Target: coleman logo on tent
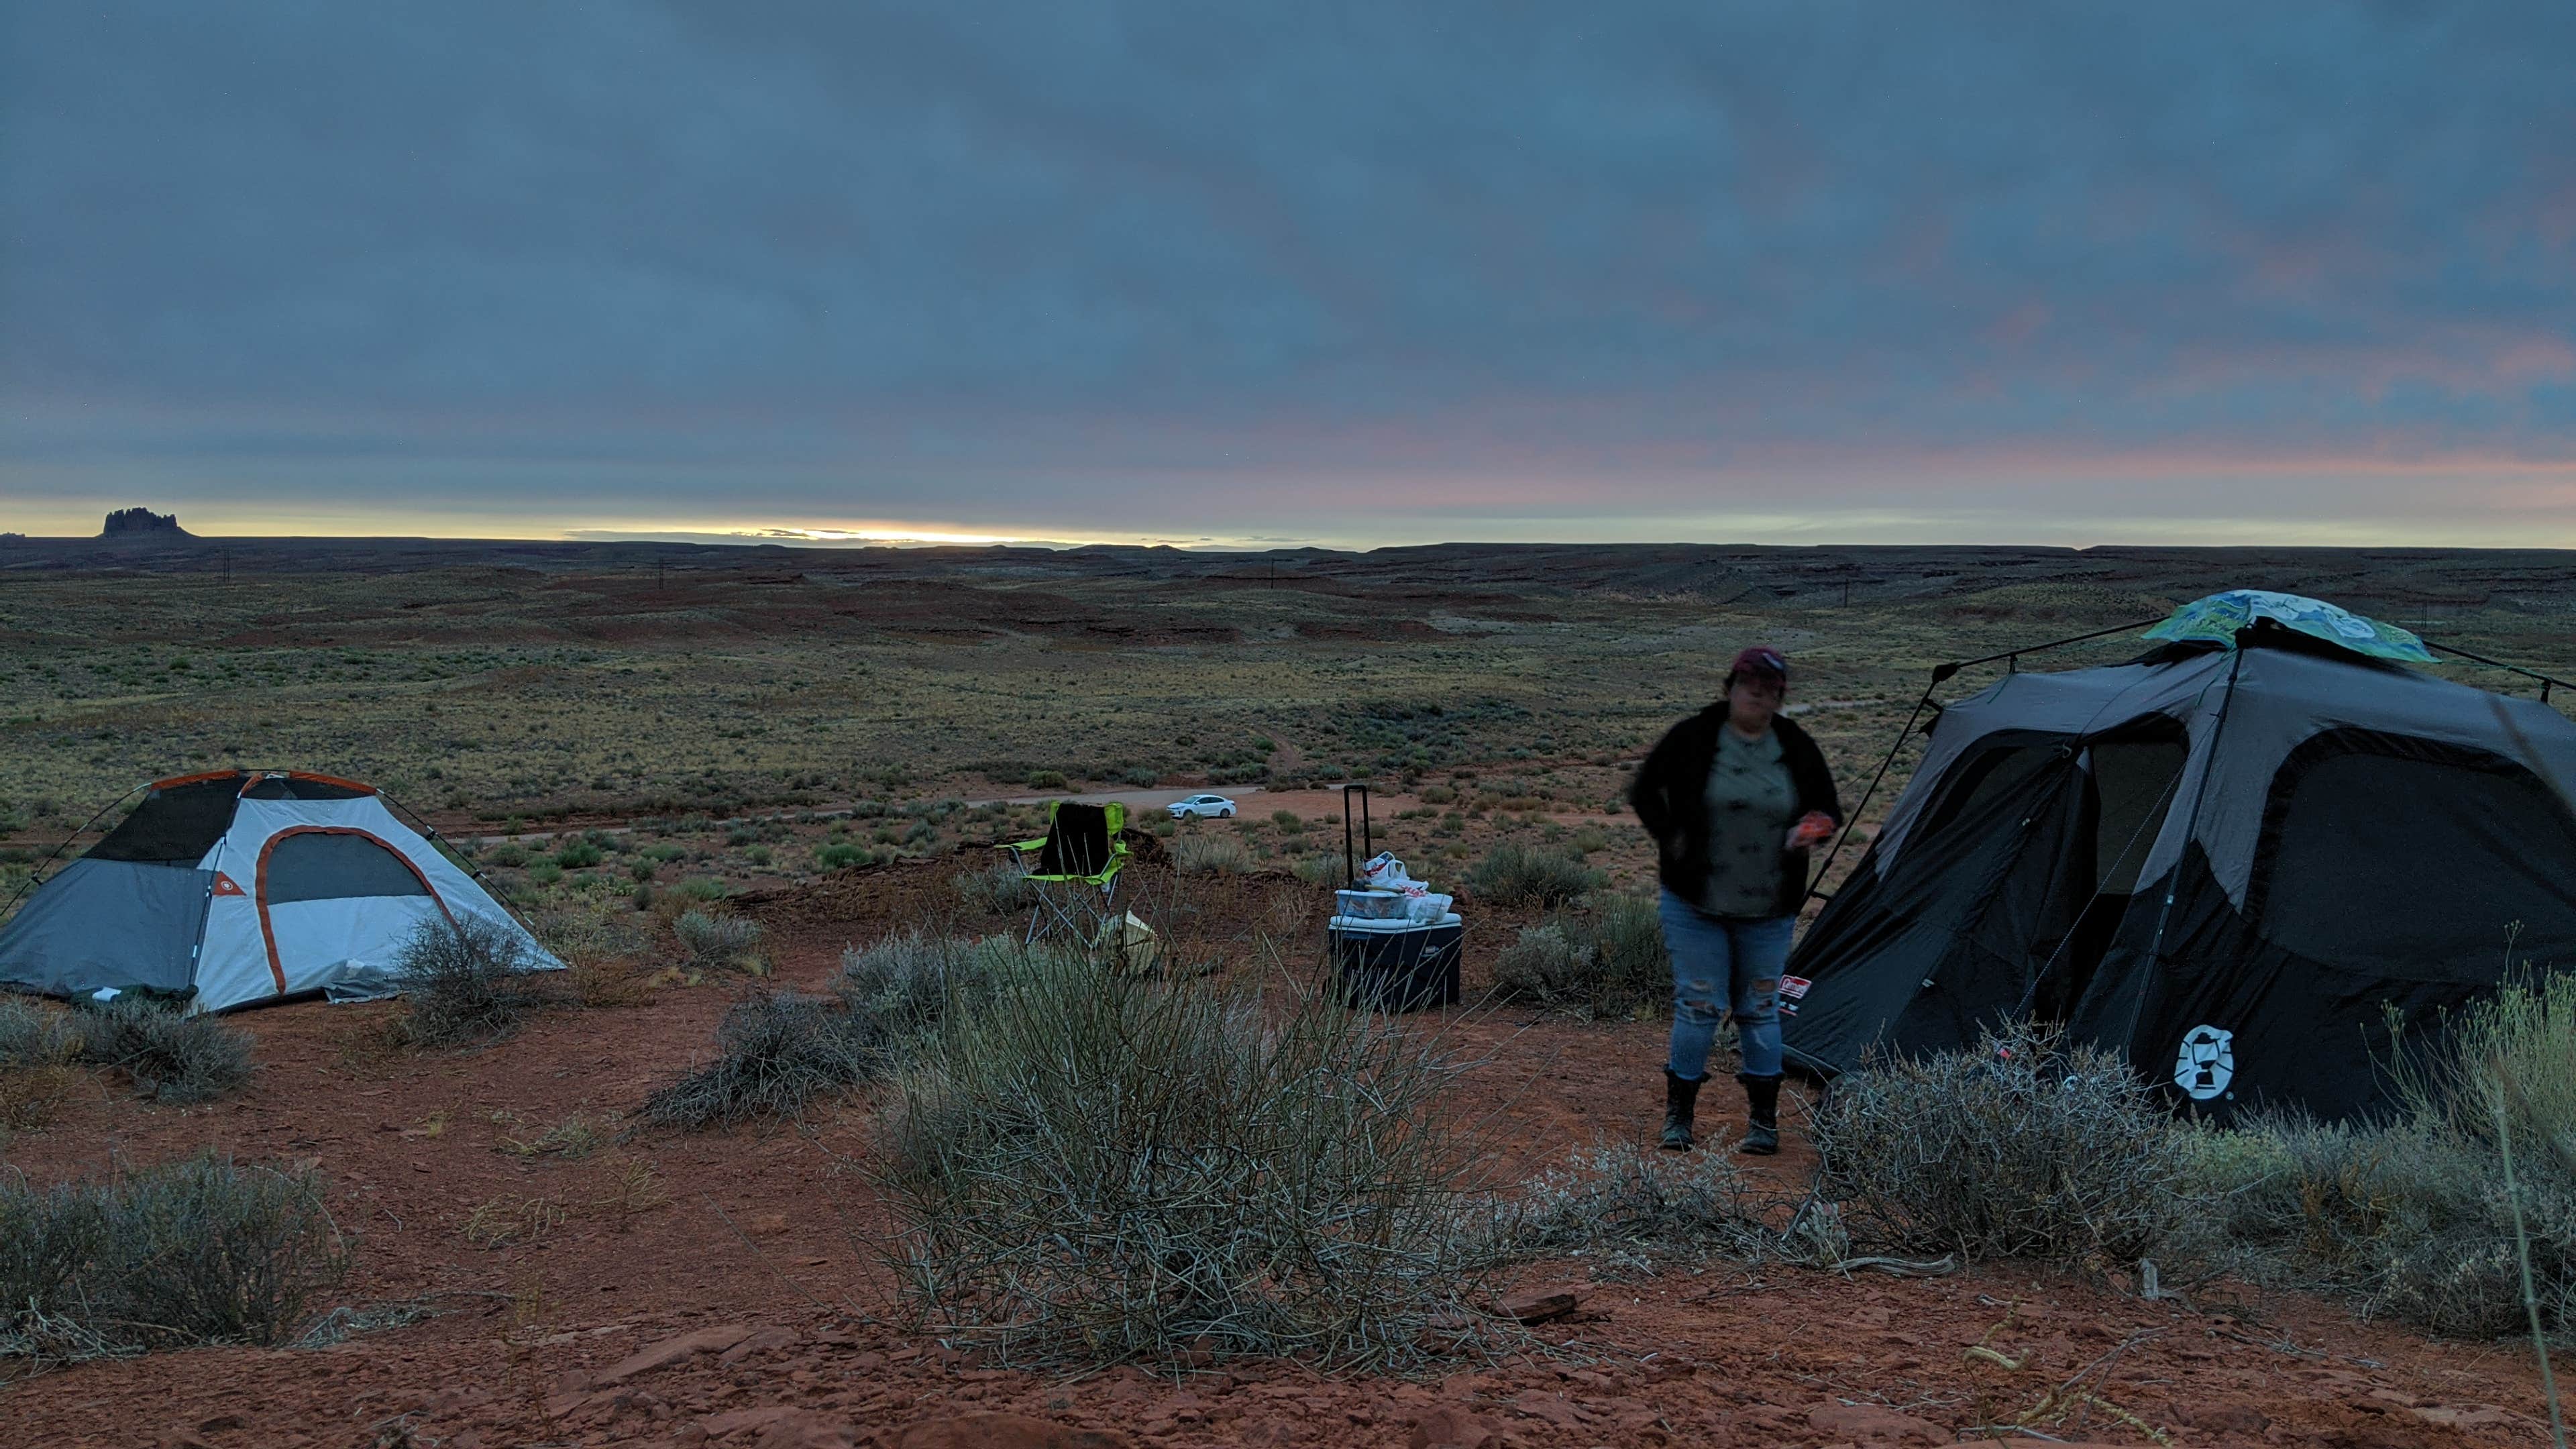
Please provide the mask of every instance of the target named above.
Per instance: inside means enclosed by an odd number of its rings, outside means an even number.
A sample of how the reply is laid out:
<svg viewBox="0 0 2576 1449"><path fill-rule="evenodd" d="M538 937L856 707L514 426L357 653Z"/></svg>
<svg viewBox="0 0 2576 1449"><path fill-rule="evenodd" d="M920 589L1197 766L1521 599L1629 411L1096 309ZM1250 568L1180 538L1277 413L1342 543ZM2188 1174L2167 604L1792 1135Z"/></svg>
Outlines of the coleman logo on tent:
<svg viewBox="0 0 2576 1449"><path fill-rule="evenodd" d="M2175 1084L2195 1100L2211 1100L2224 1094L2233 1076L2232 1032L2205 1024L2193 1028L2182 1038L2174 1076Z"/></svg>
<svg viewBox="0 0 2576 1449"><path fill-rule="evenodd" d="M211 891L212 895L220 897L227 896L244 896L245 892L226 874L217 871Z"/></svg>
<svg viewBox="0 0 2576 1449"><path fill-rule="evenodd" d="M1798 1009L1797 1002L1805 996L1812 983L1808 978L1784 975L1779 980L1777 1010L1784 1016L1796 1016Z"/></svg>

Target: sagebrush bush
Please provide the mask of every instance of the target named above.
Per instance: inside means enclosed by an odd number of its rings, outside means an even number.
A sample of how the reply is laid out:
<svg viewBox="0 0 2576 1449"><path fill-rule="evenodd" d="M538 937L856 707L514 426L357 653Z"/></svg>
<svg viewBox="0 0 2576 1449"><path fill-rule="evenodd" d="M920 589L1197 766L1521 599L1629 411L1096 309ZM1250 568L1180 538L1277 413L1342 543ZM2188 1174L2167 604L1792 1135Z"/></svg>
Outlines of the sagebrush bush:
<svg viewBox="0 0 2576 1449"><path fill-rule="evenodd" d="M77 1060L80 1053L80 1036L65 1012L22 997L0 996L0 1069L53 1067Z"/></svg>
<svg viewBox="0 0 2576 1449"><path fill-rule="evenodd" d="M1611 1276L1650 1273L1662 1262L1712 1256L1741 1259L1788 1256L1792 1225L1800 1221L1793 1203L1757 1186L1735 1159L1717 1151L1676 1155L1625 1141L1578 1151L1566 1166L1553 1169L1529 1185L1502 1219L1501 1242L1507 1255L1548 1254L1592 1259L1595 1272Z"/></svg>
<svg viewBox="0 0 2576 1449"><path fill-rule="evenodd" d="M312 1172L243 1164L209 1153L91 1183L35 1188L19 1178L0 1179L0 1355L71 1356L202 1343L282 1344L308 1318L315 1299L342 1280L350 1264L346 1246L324 1207L320 1180Z"/></svg>
<svg viewBox="0 0 2576 1449"><path fill-rule="evenodd" d="M1504 1000L1581 1008L1597 1016L1625 1016L1671 999L1671 968L1653 902L1630 895L1595 895L1588 910L1559 912L1535 927L1524 928L1515 943L1499 953L1495 968L1496 991Z"/></svg>
<svg viewBox="0 0 2576 1449"><path fill-rule="evenodd" d="M406 999L396 1032L406 1044L423 1047L447 1047L493 1041L512 1033L530 1013L561 1002L565 989L556 972L539 970L524 938L510 925L469 913L456 918L424 922L415 929L397 955L394 973Z"/></svg>
<svg viewBox="0 0 2576 1449"><path fill-rule="evenodd" d="M1466 1322L1481 1287L1480 1241L1455 1220L1477 1154L1437 1101L1452 1079L1437 1042L1348 1012L1322 997L1270 1003L1201 982L1164 984L1099 971L1076 955L1037 955L1000 983L992 999L953 1018L900 1083L887 1123L882 1184L906 1229L893 1253L904 1294L943 1335L1018 1362L1099 1362L1190 1354L1306 1355L1330 1367L1415 1359L1440 1325Z"/></svg>
<svg viewBox="0 0 2576 1449"><path fill-rule="evenodd" d="M882 1060L874 1020L837 1000L782 990L760 990L731 1005L718 1026L715 1057L646 1097L638 1115L650 1125L688 1130L731 1126L760 1116L794 1117L816 1100L868 1080Z"/></svg>
<svg viewBox="0 0 2576 1449"><path fill-rule="evenodd" d="M1008 915L1028 911L1035 902L1035 887L1020 864L1010 861L999 861L984 868L957 871L951 878L951 887L962 905L971 912L981 915Z"/></svg>
<svg viewBox="0 0 2576 1449"><path fill-rule="evenodd" d="M142 1094L163 1102L188 1103L208 1101L240 1089L251 1078L253 1042L249 1034L206 1015L182 1015L182 1008L130 995L101 1004L80 1006L70 1028L78 1036L79 1061L123 1072Z"/></svg>
<svg viewBox="0 0 2576 1449"><path fill-rule="evenodd" d="M2576 1143L2567 1126L2576 1107L2576 976L2508 983L2497 995L2437 1024L2393 1062L2398 1110L2384 1122L2332 1125L2281 1114L2232 1133L2202 1133L2193 1143L2195 1171L2210 1185L2212 1234L2238 1273L2277 1284L2337 1289L2360 1299L2366 1312L2393 1314L2439 1334L2485 1338L2527 1329L2512 1200L2504 1192L2503 1152L2513 1151L2537 1307L2548 1332L2576 1330Z"/></svg>
<svg viewBox="0 0 2576 1449"><path fill-rule="evenodd" d="M1348 884L1344 858L1337 854L1313 854L1298 857L1291 862L1290 871L1302 883L1310 886L1339 888Z"/></svg>
<svg viewBox="0 0 2576 1449"><path fill-rule="evenodd" d="M743 918L690 909L673 921L673 933L689 966L700 971L739 969L760 973L765 967L759 948L764 932L757 923Z"/></svg>
<svg viewBox="0 0 2576 1449"><path fill-rule="evenodd" d="M1574 900L1601 884L1604 877L1576 856L1560 850L1508 841L1498 845L1466 872L1467 885L1479 902L1507 905L1557 906Z"/></svg>
<svg viewBox="0 0 2576 1449"><path fill-rule="evenodd" d="M2121 1057L2096 1047L2067 1045L2054 1028L2017 1023L1983 1035L1975 1050L1881 1057L1836 1079L1812 1127L1823 1162L1818 1191L1839 1206L1851 1239L1868 1250L1958 1254L1963 1260L2021 1257L2100 1266L2134 1265L2172 1239L2193 1210L2183 1129Z"/></svg>
<svg viewBox="0 0 2576 1449"><path fill-rule="evenodd" d="M957 1013L988 1000L1003 977L1021 968L1032 949L1009 937L991 937L979 941L927 932L917 927L885 937L867 948L845 949L835 989L852 1011L873 1020L877 1039L891 1052L910 1045Z"/></svg>
<svg viewBox="0 0 2576 1449"><path fill-rule="evenodd" d="M1246 874L1253 868L1253 857L1244 842L1233 834L1185 834L1170 847L1175 868L1184 872L1223 874Z"/></svg>

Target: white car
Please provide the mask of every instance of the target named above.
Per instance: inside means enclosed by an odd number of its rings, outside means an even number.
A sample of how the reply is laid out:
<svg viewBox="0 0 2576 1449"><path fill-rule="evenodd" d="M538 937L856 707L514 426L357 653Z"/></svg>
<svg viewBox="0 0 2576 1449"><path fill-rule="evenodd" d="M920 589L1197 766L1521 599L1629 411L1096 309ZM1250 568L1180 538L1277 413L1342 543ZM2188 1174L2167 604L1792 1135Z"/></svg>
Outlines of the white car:
<svg viewBox="0 0 2576 1449"><path fill-rule="evenodd" d="M1199 794L1170 803L1168 808L1175 820L1210 817L1219 818L1233 818L1237 812L1236 801L1214 794Z"/></svg>

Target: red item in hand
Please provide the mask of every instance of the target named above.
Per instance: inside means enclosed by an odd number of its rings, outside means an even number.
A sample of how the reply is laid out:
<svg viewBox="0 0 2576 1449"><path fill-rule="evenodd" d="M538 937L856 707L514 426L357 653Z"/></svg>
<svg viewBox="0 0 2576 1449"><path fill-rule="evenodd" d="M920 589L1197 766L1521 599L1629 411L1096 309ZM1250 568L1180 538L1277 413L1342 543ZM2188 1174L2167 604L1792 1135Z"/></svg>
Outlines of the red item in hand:
<svg viewBox="0 0 2576 1449"><path fill-rule="evenodd" d="M1832 835L1835 825L1831 818L1822 812L1816 811L1803 816L1789 832L1786 843L1788 849L1803 849L1821 843Z"/></svg>

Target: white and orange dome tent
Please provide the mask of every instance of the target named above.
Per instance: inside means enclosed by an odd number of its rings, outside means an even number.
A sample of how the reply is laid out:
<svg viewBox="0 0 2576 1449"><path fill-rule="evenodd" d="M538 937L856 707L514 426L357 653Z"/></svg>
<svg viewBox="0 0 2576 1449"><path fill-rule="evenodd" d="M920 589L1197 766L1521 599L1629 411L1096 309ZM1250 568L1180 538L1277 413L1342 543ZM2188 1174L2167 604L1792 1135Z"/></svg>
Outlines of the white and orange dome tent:
<svg viewBox="0 0 2576 1449"><path fill-rule="evenodd" d="M327 992L372 995L400 987L393 970L404 945L423 924L480 917L519 939L535 968L561 966L470 874L397 816L371 785L306 772L225 770L153 781L143 800L103 839L33 891L20 911L0 927L0 987L62 997L133 991L186 999L190 1011L211 1012Z"/></svg>

